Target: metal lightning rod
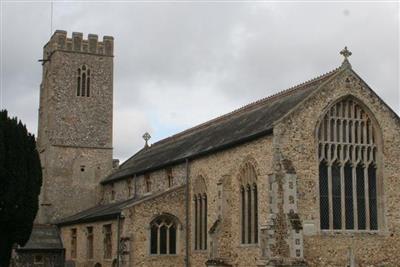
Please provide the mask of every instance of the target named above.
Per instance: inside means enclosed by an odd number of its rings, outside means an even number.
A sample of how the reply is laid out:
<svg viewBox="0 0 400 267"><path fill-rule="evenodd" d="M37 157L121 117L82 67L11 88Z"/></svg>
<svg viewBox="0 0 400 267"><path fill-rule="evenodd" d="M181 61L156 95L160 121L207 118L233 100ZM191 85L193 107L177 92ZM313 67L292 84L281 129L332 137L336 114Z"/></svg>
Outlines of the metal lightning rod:
<svg viewBox="0 0 400 267"><path fill-rule="evenodd" d="M50 23L51 21L50 25L51 23L50 27L51 25L50 29L51 27L50 36L51 38L53 31L53 1L51 1L51 20Z"/></svg>

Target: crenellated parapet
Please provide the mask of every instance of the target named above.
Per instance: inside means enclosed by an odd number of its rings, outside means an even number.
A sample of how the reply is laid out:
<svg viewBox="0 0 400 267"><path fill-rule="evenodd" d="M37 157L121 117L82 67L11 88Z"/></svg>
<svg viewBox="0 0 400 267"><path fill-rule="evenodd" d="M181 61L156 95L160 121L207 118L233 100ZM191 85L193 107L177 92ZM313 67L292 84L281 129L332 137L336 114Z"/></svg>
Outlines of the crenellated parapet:
<svg viewBox="0 0 400 267"><path fill-rule="evenodd" d="M113 56L114 40L113 36L104 36L102 41L98 41L98 35L94 34L89 34L87 39L83 39L83 34L79 32L73 32L71 38L67 38L67 32L62 30L56 30L52 36L49 42L45 45L44 50L44 57L45 59L55 51L66 51L88 53L92 54L109 56Z"/></svg>

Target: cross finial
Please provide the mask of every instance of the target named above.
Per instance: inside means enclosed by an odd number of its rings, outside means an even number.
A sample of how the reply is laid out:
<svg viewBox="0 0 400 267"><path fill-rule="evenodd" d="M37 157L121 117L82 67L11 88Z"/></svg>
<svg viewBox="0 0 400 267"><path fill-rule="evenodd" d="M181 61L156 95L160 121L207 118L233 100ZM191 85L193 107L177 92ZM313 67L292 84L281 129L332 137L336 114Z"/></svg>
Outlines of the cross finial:
<svg viewBox="0 0 400 267"><path fill-rule="evenodd" d="M345 46L345 48L339 53L344 56L345 60L346 59L352 55L352 52L348 50L347 46Z"/></svg>
<svg viewBox="0 0 400 267"><path fill-rule="evenodd" d="M148 142L151 138L151 135L147 132L146 132L142 135L144 136L142 136L145 141L145 147L148 147Z"/></svg>
<svg viewBox="0 0 400 267"><path fill-rule="evenodd" d="M348 50L347 46L346 45L344 49L340 51L340 53L344 58L344 62L343 60L342 66L347 66L351 67L350 62L348 60L348 56L349 58L352 54L352 52Z"/></svg>

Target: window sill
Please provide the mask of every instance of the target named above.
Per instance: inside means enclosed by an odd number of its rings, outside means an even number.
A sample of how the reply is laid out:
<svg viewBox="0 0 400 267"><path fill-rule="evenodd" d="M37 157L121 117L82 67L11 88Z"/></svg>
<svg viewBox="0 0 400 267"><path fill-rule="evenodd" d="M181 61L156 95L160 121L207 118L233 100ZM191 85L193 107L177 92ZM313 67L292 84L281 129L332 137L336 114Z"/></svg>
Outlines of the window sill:
<svg viewBox="0 0 400 267"><path fill-rule="evenodd" d="M242 248L259 248L259 244L257 243L253 243L251 244L241 244L237 247Z"/></svg>
<svg viewBox="0 0 400 267"><path fill-rule="evenodd" d="M389 233L385 231L381 230L320 230L320 232L319 232L321 236L339 236L337 235L346 236L366 236L373 235L371 236L382 235L388 235Z"/></svg>
<svg viewBox="0 0 400 267"><path fill-rule="evenodd" d="M203 254L207 254L208 250L206 249L201 249L203 250L197 249L193 249L193 251L192 249L193 253Z"/></svg>
<svg viewBox="0 0 400 267"><path fill-rule="evenodd" d="M149 254L149 256L154 258L161 257L176 257L180 255L177 254Z"/></svg>

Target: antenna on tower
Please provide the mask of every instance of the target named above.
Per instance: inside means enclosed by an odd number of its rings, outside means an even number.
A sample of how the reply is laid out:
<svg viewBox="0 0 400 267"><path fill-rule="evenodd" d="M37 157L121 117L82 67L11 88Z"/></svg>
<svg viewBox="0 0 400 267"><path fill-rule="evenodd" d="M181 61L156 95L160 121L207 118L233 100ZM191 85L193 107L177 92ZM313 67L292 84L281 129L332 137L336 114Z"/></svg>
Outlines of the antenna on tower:
<svg viewBox="0 0 400 267"><path fill-rule="evenodd" d="M52 36L53 30L53 0L49 3L51 3L51 13L50 28L51 28L50 32L50 36Z"/></svg>

